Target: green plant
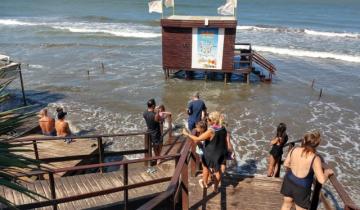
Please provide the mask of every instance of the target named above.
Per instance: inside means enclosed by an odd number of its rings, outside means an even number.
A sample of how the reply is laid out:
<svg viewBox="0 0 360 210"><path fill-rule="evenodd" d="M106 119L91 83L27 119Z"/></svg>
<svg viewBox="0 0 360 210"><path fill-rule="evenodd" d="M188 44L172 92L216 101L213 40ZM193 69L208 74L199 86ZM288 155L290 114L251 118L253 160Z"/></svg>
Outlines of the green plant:
<svg viewBox="0 0 360 210"><path fill-rule="evenodd" d="M25 157L14 153L19 152L28 151L22 148L23 144L10 144L6 139L0 139L0 186L4 186L16 191L23 193L31 198L36 200L35 195L44 197L33 192L22 186L15 174L20 171L17 169L21 168L30 169L30 170L35 169L39 166L39 162L33 159ZM26 107L21 107L8 110L0 112L0 136L1 136L10 132L22 124L24 120L31 116L35 114L32 112L28 112L24 113L24 111L28 106ZM0 105L5 102L9 99L9 94L4 91L8 86L15 78L6 78L6 75L4 71L0 70ZM4 204L11 208L15 208L14 204L5 198L0 196L0 203Z"/></svg>

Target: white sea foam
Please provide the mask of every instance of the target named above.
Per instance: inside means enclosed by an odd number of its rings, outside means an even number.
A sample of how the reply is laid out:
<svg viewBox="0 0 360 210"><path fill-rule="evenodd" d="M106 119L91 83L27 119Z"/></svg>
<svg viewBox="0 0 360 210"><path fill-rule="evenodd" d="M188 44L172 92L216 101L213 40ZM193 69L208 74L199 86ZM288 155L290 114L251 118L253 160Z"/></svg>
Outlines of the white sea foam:
<svg viewBox="0 0 360 210"><path fill-rule="evenodd" d="M57 26L53 26L54 29L67 30L74 33L100 33L109 34L121 37L125 37L144 38L154 38L159 37L162 35L161 34L149 32L143 32L135 30L127 29L118 29L113 30L96 28L80 27Z"/></svg>
<svg viewBox="0 0 360 210"><path fill-rule="evenodd" d="M42 65L34 64L29 64L30 69L31 68L38 69L40 69L44 67Z"/></svg>
<svg viewBox="0 0 360 210"><path fill-rule="evenodd" d="M32 26L37 25L36 23L26 22L13 19L0 19L0 25L16 26Z"/></svg>
<svg viewBox="0 0 360 210"><path fill-rule="evenodd" d="M334 37L342 37L355 38L359 38L360 36L360 34L354 33L343 33L331 32L327 32L317 31L305 29L304 32L305 33L311 35L321 36Z"/></svg>
<svg viewBox="0 0 360 210"><path fill-rule="evenodd" d="M292 28L282 27L262 26L254 26L248 25L250 26L237 26L237 30L257 31L277 32L284 33L284 32L293 33L301 33L306 35L319 36L332 37L351 38L356 38L354 39L360 38L360 33L339 32L333 32L319 31L308 29L302 29Z"/></svg>
<svg viewBox="0 0 360 210"><path fill-rule="evenodd" d="M282 48L263 46L253 46L253 50L254 49L258 51L269 52L277 54L293 56L300 57L324 58L331 59L335 59L349 62L360 63L360 56L349 55L343 54L337 54L329 52L313 51L312 51L297 49Z"/></svg>
<svg viewBox="0 0 360 210"><path fill-rule="evenodd" d="M153 27L142 25L133 24L117 23L109 23L87 22L52 22L30 21L25 21L13 19L0 19L0 25L11 26L43 26L58 30L63 30L68 31L74 33L96 33L107 34L120 37L145 38L156 38L161 36L161 33L157 33L153 31Z"/></svg>

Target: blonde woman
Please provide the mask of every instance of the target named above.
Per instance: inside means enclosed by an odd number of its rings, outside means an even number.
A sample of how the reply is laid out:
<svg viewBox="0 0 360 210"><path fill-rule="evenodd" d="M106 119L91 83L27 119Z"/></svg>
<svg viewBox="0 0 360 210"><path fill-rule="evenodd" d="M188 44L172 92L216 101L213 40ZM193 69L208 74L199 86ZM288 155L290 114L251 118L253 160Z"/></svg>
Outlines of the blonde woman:
<svg viewBox="0 0 360 210"><path fill-rule="evenodd" d="M293 204L295 203L296 210L304 210L310 208L310 203L311 187L313 180L314 174L319 184L324 184L328 178L333 172L330 168L323 171L320 157L316 153L316 149L321 141L320 134L321 133L317 132L306 133L303 139L301 147L296 147L290 151L283 165L289 169L286 174L283 181L281 192L284 196L283 204L281 210L290 210Z"/></svg>
<svg viewBox="0 0 360 210"><path fill-rule="evenodd" d="M197 137L189 133L184 129L182 134L192 139L196 143L200 141L207 141L206 144L202 161L203 165L203 179L199 183L201 187L205 188L209 187L207 185L209 177L209 169L213 171L215 175L214 192L218 193L218 187L221 180L221 165L225 159L226 143L226 139L227 133L226 129L220 125L220 112L211 112L208 117L207 121L208 125L208 130L204 133Z"/></svg>

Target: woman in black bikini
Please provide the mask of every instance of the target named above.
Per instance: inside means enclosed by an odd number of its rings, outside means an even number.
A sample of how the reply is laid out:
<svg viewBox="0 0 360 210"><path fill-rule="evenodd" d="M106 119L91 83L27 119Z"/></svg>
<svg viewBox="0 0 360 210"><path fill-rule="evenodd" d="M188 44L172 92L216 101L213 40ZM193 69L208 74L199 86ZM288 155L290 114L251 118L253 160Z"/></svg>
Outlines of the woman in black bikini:
<svg viewBox="0 0 360 210"><path fill-rule="evenodd" d="M184 128L183 135L187 136L191 139L196 142L201 141L207 141L206 145L204 149L204 153L202 161L206 173L203 173L203 178L200 182L200 185L205 188L207 188L208 179L209 177L209 173L208 169L213 170L215 175L214 186L214 192L218 192L218 187L221 180L221 165L225 161L226 141L227 132L225 128L220 125L220 112L213 112L209 114L208 121L209 126L207 131L198 137L190 134Z"/></svg>
<svg viewBox="0 0 360 210"><path fill-rule="evenodd" d="M277 172L278 168L279 160L281 160L283 152L283 146L287 143L288 139L288 137L286 131L286 124L282 123L280 123L277 128L276 137L271 140L271 143L272 147L270 153L268 169L267 176L270 177L274 176Z"/></svg>
<svg viewBox="0 0 360 210"><path fill-rule="evenodd" d="M283 181L281 192L284 196L283 204L281 210L290 210L293 204L295 203L296 210L304 210L310 208L310 203L311 187L313 180L314 174L319 184L324 184L328 178L333 172L330 168L323 171L320 157L316 153L316 149L321 140L319 131L305 134L301 147L297 147L291 150L288 155L283 165L289 169L286 174Z"/></svg>

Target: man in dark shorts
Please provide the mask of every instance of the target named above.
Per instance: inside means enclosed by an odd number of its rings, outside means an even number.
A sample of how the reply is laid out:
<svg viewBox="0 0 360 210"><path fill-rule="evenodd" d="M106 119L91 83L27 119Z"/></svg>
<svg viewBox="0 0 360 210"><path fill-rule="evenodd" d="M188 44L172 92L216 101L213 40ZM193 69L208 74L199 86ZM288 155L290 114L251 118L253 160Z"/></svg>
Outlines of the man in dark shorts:
<svg viewBox="0 0 360 210"><path fill-rule="evenodd" d="M150 137L155 155L156 156L160 156L161 151L163 142L162 141L160 122L160 111L159 109L155 109L156 105L156 103L154 99L150 99L147 103L147 109L148 110L144 111L143 116L146 122L147 127L147 131L150 132Z"/></svg>
<svg viewBox="0 0 360 210"><path fill-rule="evenodd" d="M200 99L200 97L199 92L195 92L193 96L192 95L192 100L189 104L188 107L187 112L189 116L188 121L188 128L191 132L194 129L197 122L201 121L202 118L206 115L206 111L207 109L205 104L204 101Z"/></svg>

